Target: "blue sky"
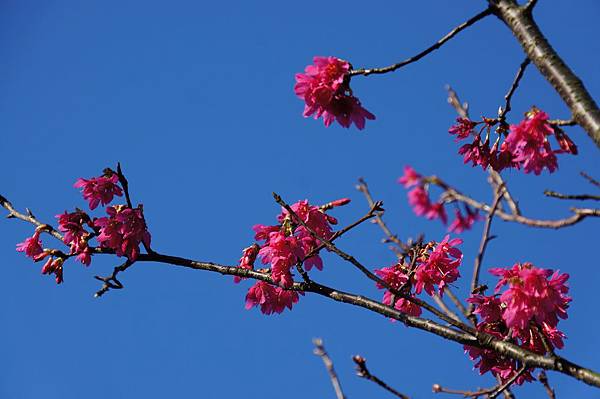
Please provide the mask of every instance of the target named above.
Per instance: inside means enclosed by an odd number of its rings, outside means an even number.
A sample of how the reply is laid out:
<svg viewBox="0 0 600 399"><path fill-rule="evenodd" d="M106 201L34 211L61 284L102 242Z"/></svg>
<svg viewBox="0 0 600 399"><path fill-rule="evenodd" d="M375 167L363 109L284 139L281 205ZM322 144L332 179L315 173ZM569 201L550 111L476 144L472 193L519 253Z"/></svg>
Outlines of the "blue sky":
<svg viewBox="0 0 600 399"><path fill-rule="evenodd" d="M524 55L508 31L494 16L482 21L427 58L393 74L354 78L351 84L365 107L378 116L361 132L302 118L303 103L293 95L293 77L316 55L336 55L359 67L382 66L404 59L434 42L451 28L482 10L483 2L380 2L375 8L359 1L321 2L176 1L75 2L71 1L4 1L0 18L0 160L0 192L21 209L29 206L41 220L52 221L55 214L85 204L72 185L77 178L94 176L120 160L130 181L133 201L142 202L157 251L233 265L244 247L252 243L252 224L274 222L278 209L270 194L274 190L290 201L307 198L315 204L350 196L353 204L333 213L347 224L366 212L365 202L354 186L359 175L367 179L376 198L384 201L390 226L403 238L425 232L430 240L443 238L444 226L415 217L407 204L405 190L394 182L406 163L425 174L436 173L465 192L488 202L491 196L483 171L464 166L447 131L456 116L445 100L444 84L450 83L471 106L472 115L494 115ZM57 286L14 248L33 228L14 219L0 222L0 246L4 283L0 295L0 396L8 398L167 398L281 398L334 397L321 361L312 354L311 338L323 337L349 397L386 396L379 388L354 376L351 355L365 355L371 370L413 398L429 398L431 383L466 389L493 384L491 377L479 377L460 347L367 312L307 295L292 312L270 317L243 308L247 284L233 285L232 278L153 264L137 264L121 277L126 288L96 300L91 295L100 287L93 275L108 274L118 259L97 258L87 270L78 263L66 264L64 285ZM571 273L571 317L560 325L569 338L561 354L589 367L600 370L598 320L593 310L600 273L592 251L597 242L596 220L559 231L542 231L497 221L484 268L525 261ZM600 4L589 0L568 3L541 1L534 12L544 32L597 99L600 94L600 44L596 39ZM544 188L576 193L592 189L578 174L581 169L600 177L596 147L579 127L568 131L581 149L578 157L561 156L558 173L537 177L509 171L505 176L526 215L551 218L566 216L573 204L543 198ZM568 110L535 69L529 68L513 101L513 122L534 103L555 118L568 118ZM381 231L367 223L338 244L372 268L391 265L394 255L379 243ZM381 294L349 265L326 254L324 271L314 277L325 283L378 298ZM567 377L549 374L559 397L591 397L598 392ZM463 294L480 237L481 223L465 234L463 278L457 285ZM518 396L543 397L541 385L516 388Z"/></svg>

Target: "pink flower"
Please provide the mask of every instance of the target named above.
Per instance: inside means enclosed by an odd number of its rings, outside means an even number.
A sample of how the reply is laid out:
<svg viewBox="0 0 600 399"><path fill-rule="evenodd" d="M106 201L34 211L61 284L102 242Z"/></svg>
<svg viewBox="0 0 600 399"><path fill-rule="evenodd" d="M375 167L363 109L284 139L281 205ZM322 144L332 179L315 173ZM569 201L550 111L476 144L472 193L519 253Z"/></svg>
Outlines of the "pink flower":
<svg viewBox="0 0 600 399"><path fill-rule="evenodd" d="M257 257L260 248L257 244L253 244L243 250L242 258L241 256L238 266L241 268L250 270L254 270L254 263ZM245 278L234 275L234 283L238 283Z"/></svg>
<svg viewBox="0 0 600 399"><path fill-rule="evenodd" d="M271 274L274 281L280 284L284 287L290 287L293 283L293 277L290 269L303 257L303 252L296 237L292 236L286 236L283 231L270 233L268 243L268 245L261 248L258 254L261 256L263 264L271 263Z"/></svg>
<svg viewBox="0 0 600 399"><path fill-rule="evenodd" d="M65 233L63 241L71 247L71 254L78 254L80 255L76 258L85 264L89 265L91 261L91 252L88 248L88 238L90 234L85 229L82 225L86 224L93 225L88 215L79 209L74 212L70 213L65 212L64 214L57 215L59 226L59 230Z"/></svg>
<svg viewBox="0 0 600 399"><path fill-rule="evenodd" d="M490 162L490 150L488 142L482 143L479 135L477 135L471 144L466 144L461 147L458 152L464 156L464 163L472 162L472 166L474 167L478 165L482 167L483 170L486 170Z"/></svg>
<svg viewBox="0 0 600 399"><path fill-rule="evenodd" d="M502 316L507 326L513 330L513 336L526 336L532 320L540 325L545 322L551 328L555 328L560 318L565 319L567 315L566 311L572 298L566 295L568 288L565 283L569 277L568 274L559 274L558 270L553 274L551 270L538 268L530 263L518 264L507 270L499 269L489 270L492 274L503 277L501 286L496 288L497 292L502 285L507 285L508 289L499 298L507 306Z"/></svg>
<svg viewBox="0 0 600 399"><path fill-rule="evenodd" d="M455 141L459 141L464 139L468 137L473 134L473 129L476 125L476 123L467 118L460 117L455 120L458 122L449 129L449 133L457 136Z"/></svg>
<svg viewBox="0 0 600 399"><path fill-rule="evenodd" d="M33 258L39 255L43 252L42 243L39 238L40 236L41 230L36 230L33 236L26 239L23 242L16 245L16 252L25 252L26 256Z"/></svg>
<svg viewBox="0 0 600 399"><path fill-rule="evenodd" d="M473 295L466 301L475 305L475 309L473 313L480 315L484 323L494 323L500 321L502 317L502 303L497 296L487 296L477 294L479 295Z"/></svg>
<svg viewBox="0 0 600 399"><path fill-rule="evenodd" d="M377 276L381 278L386 284L395 290L400 290L410 286L407 285L409 279L405 272L404 268L401 264L397 264L390 267L385 267L374 271ZM403 313L413 316L420 316L422 311L420 307L409 300L405 298L394 298L394 294L388 290L386 290L383 297L383 303L389 306L392 306L392 300L395 300L393 307ZM386 288L383 284L377 283L377 288L382 289Z"/></svg>
<svg viewBox="0 0 600 399"><path fill-rule="evenodd" d="M412 206L414 213L418 216L423 216L431 209L431 204L428 193L422 185L419 185L408 192L408 203Z"/></svg>
<svg viewBox="0 0 600 399"><path fill-rule="evenodd" d="M259 281L250 288L246 296L246 309L249 309L255 306L260 306L261 313L268 315L275 313L282 313L287 308L291 310L293 305L298 302L299 299L298 292L294 291L286 290L280 287L276 287L263 281Z"/></svg>
<svg viewBox="0 0 600 399"><path fill-rule="evenodd" d="M561 149L562 150L555 151L556 153L561 152L570 153L574 155L578 155L578 150L575 144L565 132L561 129L555 127L555 137Z"/></svg>
<svg viewBox="0 0 600 399"><path fill-rule="evenodd" d="M415 171L411 166L405 166L404 169L404 175L398 179L398 183L402 184L405 188L409 188L416 185L420 184L421 178L422 176Z"/></svg>
<svg viewBox="0 0 600 399"><path fill-rule="evenodd" d="M473 226L474 222L480 219L478 211L473 211L470 207L466 207L467 215L463 216L459 209L455 209L455 219L448 228L448 231L458 234L462 233L464 230L468 230Z"/></svg>
<svg viewBox="0 0 600 399"><path fill-rule="evenodd" d="M323 117L325 125L330 126L335 119L344 127L349 127L353 123L360 129L364 128L366 119L374 120L375 116L363 108L359 100L353 96L349 86L350 78L348 74L351 68L349 63L334 57L313 57L314 64L306 67L304 73L296 74L296 83L294 89L296 95L305 101L304 117L309 117L313 115L315 119Z"/></svg>
<svg viewBox="0 0 600 399"><path fill-rule="evenodd" d="M88 201L90 209L93 210L100 204L105 205L111 202L114 196L122 196L123 193L121 188L117 184L119 179L115 173L110 176L102 176L95 178L87 179L79 178L74 185L75 188L82 188L83 198Z"/></svg>
<svg viewBox="0 0 600 399"><path fill-rule="evenodd" d="M138 208L132 209L122 205L120 206L111 206L107 208L108 217L99 218L94 221L94 225L100 229L100 234L97 238L102 247L113 249L118 256L125 256L131 261L135 261L140 253L139 246L141 242L148 247L150 245L151 237L146 225L141 204Z"/></svg>
<svg viewBox="0 0 600 399"><path fill-rule="evenodd" d="M461 244L463 240L457 239L449 240L449 235L446 235L442 242L437 244L431 253L425 255L420 259L414 276L415 280L415 292L418 294L424 290L428 295L433 295L436 286L440 296L443 295L444 288L450 283L456 281L459 276L458 267L462 261L462 252L454 246Z"/></svg>
<svg viewBox="0 0 600 399"><path fill-rule="evenodd" d="M522 121L517 125L511 125L509 134L506 138L503 144L512 155L513 161L519 164L523 169L525 173L533 172L538 176L545 167L551 173L558 169L557 159L546 137L554 133L554 130L548 122L548 116L544 111L535 110L530 112L530 116Z"/></svg>
<svg viewBox="0 0 600 399"><path fill-rule="evenodd" d="M430 220L437 219L439 218L442 222L442 223L447 224L447 216L445 211L444 204L440 202L436 202L438 203L431 204L429 208L425 213L425 217Z"/></svg>

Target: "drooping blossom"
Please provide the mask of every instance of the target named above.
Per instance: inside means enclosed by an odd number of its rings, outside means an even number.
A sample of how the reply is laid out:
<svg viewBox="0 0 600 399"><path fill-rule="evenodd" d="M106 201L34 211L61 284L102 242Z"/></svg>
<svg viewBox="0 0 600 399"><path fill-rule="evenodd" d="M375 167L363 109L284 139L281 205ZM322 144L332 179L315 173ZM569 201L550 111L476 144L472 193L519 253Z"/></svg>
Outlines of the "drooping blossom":
<svg viewBox="0 0 600 399"><path fill-rule="evenodd" d="M551 148L547 137L553 134L554 130L548 122L548 115L542 111L534 111L529 113L530 116L525 119L518 124L510 126L510 132L503 144L506 150L512 154L514 162L518 163L523 169L525 173L533 172L538 176L545 167L551 173L555 171L558 167L557 159L555 153Z"/></svg>
<svg viewBox="0 0 600 399"><path fill-rule="evenodd" d="M428 193L422 185L418 185L418 186L409 191L407 195L409 204L412 206L414 213L418 216L424 216L428 212L431 207L431 202Z"/></svg>
<svg viewBox="0 0 600 399"><path fill-rule="evenodd" d="M557 153L570 153L574 155L578 153L577 146L561 128L550 125L548 114L534 107L533 107L519 124L509 125L502 121L498 128L493 128L499 121L495 119L484 118L479 122L474 122L464 118L457 118L457 124L448 129L450 133L456 135L456 142L473 136L473 141L460 147L459 154L463 155L465 164L471 162L473 166L481 166L484 170L490 167L497 171L507 168L523 169L525 173L532 173L539 175L545 168L552 174L558 167ZM552 149L549 139L553 134L559 146L559 149ZM475 133L473 129L478 124L484 125L479 133ZM482 134L485 129L486 135L482 140Z"/></svg>
<svg viewBox="0 0 600 399"><path fill-rule="evenodd" d="M424 290L428 295L433 295L436 288L439 295L443 295L444 290L447 285L457 280L460 275L458 268L462 260L462 252L456 246L461 244L463 240L456 238L452 240L447 234L442 241L434 245L432 252L426 252L419 258L419 262L415 272L415 292L418 294Z"/></svg>
<svg viewBox="0 0 600 399"><path fill-rule="evenodd" d="M470 207L466 207L466 215L463 215L459 209L455 209L455 218L448 228L448 232L452 232L456 234L459 234L466 230L469 230L476 221L480 219L479 214L477 210L473 211Z"/></svg>
<svg viewBox="0 0 600 399"><path fill-rule="evenodd" d="M478 124L474 122L467 118L460 117L455 120L458 122L449 129L449 133L457 136L455 141L459 141L465 139L473 134L473 129Z"/></svg>
<svg viewBox="0 0 600 399"><path fill-rule="evenodd" d="M255 306L260 306L261 313L268 315L275 313L282 313L287 308L291 310L293 305L298 302L299 298L298 292L284 289L280 287L277 287L263 281L258 281L250 288L246 296L246 309L249 309Z"/></svg>
<svg viewBox="0 0 600 399"><path fill-rule="evenodd" d="M408 165L404 167L404 175L398 179L398 183L402 184L406 189L419 184L422 176L418 173L412 167Z"/></svg>
<svg viewBox="0 0 600 399"><path fill-rule="evenodd" d="M401 292L409 292L410 288L409 282L409 278L406 273L406 268L401 263L388 267L374 270L376 275L390 287L396 290L404 290ZM391 291L386 290L383 297L383 303L389 306L391 306L403 313L413 316L420 316L422 311L420 307L406 298L396 297ZM378 289L386 289L387 287L380 283L376 283ZM412 297L412 293L408 295ZM392 305L392 300L395 303Z"/></svg>
<svg viewBox="0 0 600 399"><path fill-rule="evenodd" d="M132 209L123 205L106 207L108 217L103 217L95 220L94 225L100 230L100 234L97 239L102 247L113 249L118 256L125 256L131 261L135 261L140 253L139 246L142 242L145 246L150 246L151 237L146 225L141 205L137 208Z"/></svg>
<svg viewBox="0 0 600 399"><path fill-rule="evenodd" d="M88 247L88 240L90 233L84 229L84 224L93 226L91 220L87 214L80 210L76 210L75 212L69 213L65 211L63 214L56 215L59 224L58 229L64 233L63 241L70 246L71 254L78 254L77 259L88 266L91 261L91 253Z"/></svg>
<svg viewBox="0 0 600 399"><path fill-rule="evenodd" d="M366 119L374 120L375 116L365 109L357 98L353 96L352 92L349 86L350 77L348 74L351 68L349 63L335 57L314 57L313 64L306 67L305 72L296 74L296 83L294 89L296 95L305 101L304 117L314 116L315 120L322 117L326 126L330 126L336 119L341 126L348 128L353 122L359 130L364 128Z"/></svg>
<svg viewBox="0 0 600 399"><path fill-rule="evenodd" d="M40 239L41 230L37 228L32 237L27 237L23 242L16 244L16 252L23 252L29 257L34 258L39 255L43 252L42 243Z"/></svg>
<svg viewBox="0 0 600 399"><path fill-rule="evenodd" d="M479 315L481 320L477 325L477 330L490 334L500 340L509 340L521 347L539 354L545 354L553 348L561 349L564 345L565 334L556 328L559 320L567 317L567 309L572 298L567 296L568 290L566 283L569 275L535 267L530 263L522 263L509 268L497 268L489 270L492 274L500 278L493 296L474 295L467 300L475 306L474 314ZM475 367L479 369L480 374L490 371L504 382L516 374L520 367L516 361L503 357L493 350L464 346L471 359L477 361ZM517 383L531 380L531 369L527 371Z"/></svg>
<svg viewBox="0 0 600 399"><path fill-rule="evenodd" d="M111 202L114 196L123 196L123 191L118 185L119 178L116 174L113 173L109 176L94 177L90 179L86 179L82 178L78 179L74 185L75 188L81 188L84 199L88 201L90 209L93 210L100 204L105 205Z"/></svg>

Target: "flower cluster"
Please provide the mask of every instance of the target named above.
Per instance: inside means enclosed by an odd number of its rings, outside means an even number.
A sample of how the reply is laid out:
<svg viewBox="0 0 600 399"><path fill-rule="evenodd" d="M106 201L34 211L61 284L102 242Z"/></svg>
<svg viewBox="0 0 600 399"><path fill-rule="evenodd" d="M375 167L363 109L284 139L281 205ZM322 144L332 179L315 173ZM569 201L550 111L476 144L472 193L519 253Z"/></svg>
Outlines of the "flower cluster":
<svg viewBox="0 0 600 399"><path fill-rule="evenodd" d="M404 175L398 179L398 183L402 184L406 188L412 188L408 193L408 201L417 216L423 216L430 220L439 219L442 223L447 224L448 220L444 202L440 200L433 202L430 199L428 190L429 188L428 179L416 172L411 166L404 166ZM448 231L458 234L466 230L470 229L475 222L480 219L478 212L464 204L464 216L459 207L455 208L455 218L448 227Z"/></svg>
<svg viewBox="0 0 600 399"><path fill-rule="evenodd" d="M473 166L479 165L485 170L488 166L497 171L507 168L523 169L526 174L532 172L538 175L546 168L552 174L558 167L556 154L565 153L577 154L577 147L569 137L560 128L549 123L547 114L534 107L518 125L501 125L496 130L498 136L490 148L492 127L497 124L499 120L486 118L478 122L471 121L467 118L458 118L457 123L449 129L449 133L456 136L456 141L460 141L473 136L473 141L462 146L459 150L459 154L463 155L465 164L471 162ZM559 149L552 149L548 138L553 134L559 146ZM475 133L475 126L482 125L480 131ZM481 135L486 130L486 137L482 140Z"/></svg>
<svg viewBox="0 0 600 399"><path fill-rule="evenodd" d="M304 117L312 116L316 119L323 117L325 126L330 126L335 119L342 126L348 128L354 123L359 130L364 128L366 119L374 120L375 116L365 109L357 98L353 96L352 91L349 86L351 65L346 61L333 57L317 57L313 59L314 64L306 66L305 73L299 73L295 75L296 83L294 89L296 95L305 101Z"/></svg>
<svg viewBox="0 0 600 399"><path fill-rule="evenodd" d="M567 318L567 309L572 298L567 296L568 288L565 283L570 276L549 270L538 268L530 263L516 264L511 268L491 268L490 273L501 278L495 289L495 295L489 296L477 294L467 300L475 306L474 313L480 316L481 320L477 325L478 330L489 334L501 340L510 341L525 349L541 354L546 354L554 348L562 349L565 336L557 327L559 320ZM518 361L503 357L493 350L465 346L465 350L471 359L478 361L475 365L481 375L489 371L495 376L499 376L505 382L519 371ZM517 379L517 384L532 380L530 369Z"/></svg>
<svg viewBox="0 0 600 399"><path fill-rule="evenodd" d="M46 225L39 226L32 237L27 238L24 242L17 244L17 251L24 252L36 262L47 259L42 269L42 274L55 274L57 284L63 282L63 263L68 258L74 256L85 265L90 265L94 249L89 245L89 241L95 238L98 242L100 247L112 250L118 256L126 256L129 261L135 261L139 255L140 251L139 247L141 243L149 247L150 243L150 237L143 214L143 207L131 208L126 205L114 205L106 208L108 217L92 218L85 212L79 209L72 212L65 212L56 216L58 223L58 231L63 232L63 241L70 249L68 255L56 249L43 249L40 234L44 231L51 231L51 227ZM88 202L91 211L100 205L104 206L109 204L115 196L123 196L123 189L118 185L119 179L117 174L108 168L102 176L89 179L79 178L74 186L82 189L83 198Z"/></svg>
<svg viewBox="0 0 600 399"><path fill-rule="evenodd" d="M317 249L323 243L310 232L313 231L317 237L328 240L333 236L332 225L337 224L337 220L324 211L348 203L349 199L342 199L320 207L310 205L307 200L300 201L290 206L293 214L284 209L277 219L278 225L255 225L253 229L255 233L255 239L264 243L255 244L245 249L239 262L239 268L253 270L255 261L259 257L262 263L270 266L270 275L276 286L261 281L256 283L249 291L246 297L246 308L260 305L261 311L266 314L281 313L286 307L291 309L292 305L298 301L297 293L289 290L294 282L292 268L298 264L302 264L305 270L309 271L314 267L322 271L323 263ZM242 279L235 276L234 281L238 282Z"/></svg>
<svg viewBox="0 0 600 399"><path fill-rule="evenodd" d="M417 316L421 315L421 308L410 299L423 292L431 296L435 294L443 295L444 290L447 285L457 280L460 275L458 268L462 261L462 253L456 246L463 242L459 239L450 239L448 235L440 242L431 242L425 245L414 253L415 262L411 262L413 266L402 261L392 266L375 270L375 274L386 284L376 283L379 289L387 288L383 298L383 303L392 307L392 301L395 301L393 306L400 311L410 315ZM396 292L391 292L390 288Z"/></svg>

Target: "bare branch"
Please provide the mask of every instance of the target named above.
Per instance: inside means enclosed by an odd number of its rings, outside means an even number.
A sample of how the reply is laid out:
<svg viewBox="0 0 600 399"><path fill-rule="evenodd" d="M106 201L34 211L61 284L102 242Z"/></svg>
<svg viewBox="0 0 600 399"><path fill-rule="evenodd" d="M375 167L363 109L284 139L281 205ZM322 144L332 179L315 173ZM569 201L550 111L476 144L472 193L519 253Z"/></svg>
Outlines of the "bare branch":
<svg viewBox="0 0 600 399"><path fill-rule="evenodd" d="M528 367L524 366L517 372L508 380L493 393L489 395L489 399L493 399L495 398L510 387L527 369L527 368Z"/></svg>
<svg viewBox="0 0 600 399"><path fill-rule="evenodd" d="M491 226L493 218L502 197L503 186L499 186L495 194L492 207L486 218L479 249L475 260L471 285L471 294L475 292L479 284L479 275L481 266L487 245L491 239L490 234ZM468 311L470 318L474 308L474 304L469 304Z"/></svg>
<svg viewBox="0 0 600 399"><path fill-rule="evenodd" d="M327 353L320 338L316 338L312 340L315 347L313 352L322 359L328 373L336 394L336 399L345 399L340 382L334 368L333 362Z"/></svg>
<svg viewBox="0 0 600 399"><path fill-rule="evenodd" d="M93 297L99 298L111 289L120 289L124 288L123 284L117 279L117 275L122 272L129 268L134 262L128 260L121 265L114 268L112 274L106 277L98 276L94 276L94 278L100 281L103 281L104 283L100 290L95 293Z"/></svg>
<svg viewBox="0 0 600 399"><path fill-rule="evenodd" d="M469 118L468 106L468 102L461 103L456 92L454 91L450 85L446 85L445 87L448 93L447 101L456 111L460 117L465 118Z"/></svg>
<svg viewBox="0 0 600 399"><path fill-rule="evenodd" d="M384 389L401 399L410 399L409 397L401 393L395 389L391 387L382 380L376 376L371 374L367 367L366 363L366 359L358 355L354 355L353 360L357 366L357 375L375 383Z"/></svg>
<svg viewBox="0 0 600 399"><path fill-rule="evenodd" d="M521 63L517 73L509 90L505 96L505 105L500 111L498 115L498 119L501 123L505 123L507 113L511 111L511 103L512 97L517 89L527 67L531 63L530 59L526 57L524 61Z"/></svg>
<svg viewBox="0 0 600 399"><path fill-rule="evenodd" d="M545 372L546 371L541 371L538 376L538 381L544 386L547 396L548 394L549 399L556 399L555 393L554 391L549 384L548 378Z"/></svg>
<svg viewBox="0 0 600 399"><path fill-rule="evenodd" d="M591 200L600 201L600 196L598 195L582 194L574 195L564 194L549 190L545 190L544 193L546 196L560 199L579 200Z"/></svg>
<svg viewBox="0 0 600 399"><path fill-rule="evenodd" d="M470 26L482 19L491 14L490 9L486 9L453 29L447 34L431 46L417 54L401 62L385 67L380 68L362 69L353 70L349 72L350 76L360 75L381 74L392 72L400 68L419 60L440 47L455 36L460 32Z"/></svg>
<svg viewBox="0 0 600 399"><path fill-rule="evenodd" d="M581 173L580 171L580 175L590 182L593 185L600 188L600 182L596 180L588 174L582 171Z"/></svg>

